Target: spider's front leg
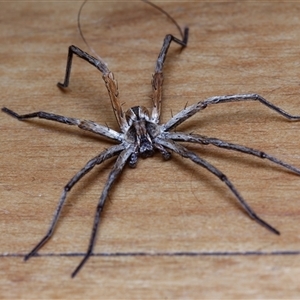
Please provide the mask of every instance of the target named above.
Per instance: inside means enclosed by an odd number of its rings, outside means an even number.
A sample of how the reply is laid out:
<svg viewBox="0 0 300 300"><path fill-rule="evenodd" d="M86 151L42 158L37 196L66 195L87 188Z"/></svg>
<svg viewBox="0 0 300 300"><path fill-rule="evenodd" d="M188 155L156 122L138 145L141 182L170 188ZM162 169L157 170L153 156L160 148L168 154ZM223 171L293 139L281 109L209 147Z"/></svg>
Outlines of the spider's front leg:
<svg viewBox="0 0 300 300"><path fill-rule="evenodd" d="M182 46L183 48L187 46L189 30L190 29L186 27L183 34L181 30L180 31L182 36L182 40L179 39L170 34L166 35L161 50L157 59L155 68L155 72L152 79L152 97L153 107L151 117L151 121L158 123L160 118L161 110L162 95L163 77L163 72L162 72L165 59L169 48L172 41ZM179 26L178 27L180 30Z"/></svg>
<svg viewBox="0 0 300 300"><path fill-rule="evenodd" d="M120 127L122 132L126 132L128 129L128 125L123 111L120 103L119 96L118 85L116 80L112 72L110 71L105 62L88 54L88 53L73 45L69 47L64 83L57 82L57 86L63 89L68 87L69 83L70 76L72 64L73 55L75 54L80 58L88 62L99 70L103 75L102 77L105 83L111 102L117 121Z"/></svg>
<svg viewBox="0 0 300 300"><path fill-rule="evenodd" d="M94 57L88 54L88 53L73 45L71 45L70 47L69 45L68 53L66 69L64 81L63 83L58 82L57 85L61 88L67 88L69 84L70 75L71 71L73 56L73 54L75 54L80 58L85 60L94 66L104 75L108 74L110 71L105 63Z"/></svg>
<svg viewBox="0 0 300 300"><path fill-rule="evenodd" d="M255 101L257 101L281 115L290 120L300 120L300 116L296 115L292 115L288 113L279 107L271 103L261 96L257 94L238 94L234 95L215 96L199 102L184 109L171 118L167 123L163 125L164 131L168 131L175 128L189 118L198 112L206 108L210 105L214 104L218 104L232 102Z"/></svg>

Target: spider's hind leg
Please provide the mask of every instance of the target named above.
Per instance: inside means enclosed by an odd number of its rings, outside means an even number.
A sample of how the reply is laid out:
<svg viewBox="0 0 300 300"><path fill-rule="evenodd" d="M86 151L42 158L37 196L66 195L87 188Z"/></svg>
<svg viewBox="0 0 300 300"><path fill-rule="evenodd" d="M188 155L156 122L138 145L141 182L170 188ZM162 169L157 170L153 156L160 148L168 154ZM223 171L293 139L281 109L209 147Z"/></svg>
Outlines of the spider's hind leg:
<svg viewBox="0 0 300 300"><path fill-rule="evenodd" d="M227 177L227 176L215 167L205 160L201 158L197 155L191 151L187 150L186 148L179 144L171 140L157 138L157 142L166 147L172 150L177 153L183 157L188 158L195 163L201 166L206 169L217 177L223 182L224 182L229 189L233 194L241 205L245 212L254 220L259 224L275 234L280 235L280 232L272 226L258 216L241 195L232 183Z"/></svg>
<svg viewBox="0 0 300 300"><path fill-rule="evenodd" d="M255 156L261 159L266 159L291 171L299 175L300 175L300 169L281 160L267 153L260 150L255 149L241 145L227 142L216 138L208 137L197 134L187 134L180 132L167 132L164 134L165 138L170 139L174 141L188 142L192 143L196 143L204 145L213 145L220 148L236 151Z"/></svg>
<svg viewBox="0 0 300 300"><path fill-rule="evenodd" d="M91 255L92 255L97 233L101 215L106 200L109 192L112 186L124 168L126 163L132 154L133 152L133 147L129 147L131 148L124 149L119 155L109 176L99 200L98 203L95 216L94 221L92 232L89 244L87 251L85 255L79 264L73 272L71 276L75 277Z"/></svg>
<svg viewBox="0 0 300 300"><path fill-rule="evenodd" d="M92 170L95 166L100 164L106 160L116 155L121 152L125 147L121 144L117 145L111 147L87 162L85 166L78 172L71 179L64 188L61 197L59 201L51 223L49 228L46 234L40 241L24 258L25 261L36 254L48 240L49 240L53 233L55 228L61 212L63 208L68 194L72 188L81 178Z"/></svg>

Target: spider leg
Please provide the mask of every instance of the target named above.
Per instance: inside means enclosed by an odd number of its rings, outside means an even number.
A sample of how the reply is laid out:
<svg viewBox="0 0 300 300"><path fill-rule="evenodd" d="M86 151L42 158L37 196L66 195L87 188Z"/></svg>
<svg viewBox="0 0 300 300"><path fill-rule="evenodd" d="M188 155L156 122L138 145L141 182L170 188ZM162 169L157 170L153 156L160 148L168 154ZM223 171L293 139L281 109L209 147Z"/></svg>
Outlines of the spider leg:
<svg viewBox="0 0 300 300"><path fill-rule="evenodd" d="M67 62L66 69L65 78L63 83L58 82L57 86L63 89L68 87L69 83L70 76L73 56L75 54L80 58L85 60L97 68L103 75L102 77L105 83L117 121L122 131L125 132L128 127L128 125L118 97L119 94L117 81L116 81L112 72L108 68L105 62L100 59L101 58L96 58L88 54L88 53L73 45L69 46Z"/></svg>
<svg viewBox="0 0 300 300"><path fill-rule="evenodd" d="M54 114L42 111L35 112L27 114L20 115L13 111L3 106L2 111L10 115L11 116L16 118L21 121L28 119L35 118L39 118L53 121L63 123L69 125L77 125L81 129L89 131L118 141L122 141L122 135L116 131L113 130L105 126L89 121L77 119Z"/></svg>
<svg viewBox="0 0 300 300"><path fill-rule="evenodd" d="M262 151L236 144L226 142L220 139L207 137L196 134L188 134L177 132L167 132L164 136L165 138L177 141L182 141L187 142L198 143L206 145L210 144L225 149L232 150L248 154L264 159L266 159L291 171L299 175L300 175L300 169L295 167L280 160L275 157L268 154Z"/></svg>
<svg viewBox="0 0 300 300"><path fill-rule="evenodd" d="M127 161L131 155L134 151L133 146L122 151L118 157L105 185L97 206L92 232L89 244L88 249L84 257L80 263L74 271L71 276L75 277L76 275L85 263L92 253L100 220L100 216L102 211L109 192L113 184L122 171Z"/></svg>
<svg viewBox="0 0 300 300"><path fill-rule="evenodd" d="M165 147L170 149L177 153L183 157L188 158L195 163L203 167L216 176L227 185L227 186L234 195L248 215L253 219L259 224L266 228L270 231L278 235L281 233L259 217L247 203L240 194L235 187L227 177L226 175L205 160L201 158L191 151L187 150L186 148L181 145L169 140L159 138L155 138L155 142L160 144Z"/></svg>
<svg viewBox="0 0 300 300"><path fill-rule="evenodd" d="M184 28L184 33L182 37L182 40L179 39L170 34L167 34L164 39L163 44L157 59L155 69L155 73L161 73L163 68L163 67L166 57L168 50L172 41L182 46L183 48L187 46L189 32L189 28L187 27Z"/></svg>
<svg viewBox="0 0 300 300"><path fill-rule="evenodd" d="M49 239L52 235L58 220L64 204L68 193L75 184L85 175L92 169L97 165L112 157L116 155L126 147L121 144L120 145L116 145L109 148L89 161L87 163L67 184L64 188L56 209L55 213L47 233L41 240L24 258L25 261L37 253L37 252Z"/></svg>
<svg viewBox="0 0 300 300"><path fill-rule="evenodd" d="M167 123L163 125L165 131L176 128L180 124L201 110L205 109L208 105L215 104L231 102L253 101L257 101L278 113L282 115L286 118L292 120L300 120L300 116L295 116L288 113L279 107L271 103L261 96L257 94L236 94L238 95L215 96L199 102L184 109L171 118Z"/></svg>
<svg viewBox="0 0 300 300"><path fill-rule="evenodd" d="M64 81L63 83L58 82L57 84L59 88L64 88L68 87L69 83L70 76L72 64L73 54L75 54L80 58L85 60L94 66L104 75L109 73L110 71L104 61L102 61L88 54L88 53L73 45L71 45L70 47L69 45L68 53L66 69Z"/></svg>
<svg viewBox="0 0 300 300"><path fill-rule="evenodd" d="M70 118L59 115L54 115L56 114L49 113L42 111L35 112L27 114L21 115L3 106L2 111L19 120L22 121L26 119L37 118L45 119L54 121L67 124L70 125L78 125L80 124L80 120L74 118Z"/></svg>
<svg viewBox="0 0 300 300"><path fill-rule="evenodd" d="M160 118L161 110L162 95L163 75L162 71L165 59L169 48L172 41L182 46L183 48L187 46L188 38L189 28L185 27L183 35L180 29L180 33L182 34L182 40L179 39L170 34L166 35L164 39L162 47L156 62L155 70L155 74L153 75L152 82L152 97L153 107L151 116L151 120L156 123L158 123Z"/></svg>
<svg viewBox="0 0 300 300"><path fill-rule="evenodd" d="M114 74L111 72L107 73L109 74L104 74L103 77L102 77L105 83L111 102L112 107L117 121L119 125L122 132L125 133L129 128L129 126L126 119L125 114L122 109L121 104L119 98L119 93L117 80L114 78Z"/></svg>

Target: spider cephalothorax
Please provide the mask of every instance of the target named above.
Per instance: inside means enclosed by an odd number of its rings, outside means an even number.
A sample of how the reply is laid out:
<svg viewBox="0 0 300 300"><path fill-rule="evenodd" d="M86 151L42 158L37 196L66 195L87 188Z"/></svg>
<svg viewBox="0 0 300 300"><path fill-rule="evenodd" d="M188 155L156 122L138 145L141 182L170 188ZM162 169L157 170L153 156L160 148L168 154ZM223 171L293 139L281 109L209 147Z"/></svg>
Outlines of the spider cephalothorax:
<svg viewBox="0 0 300 300"><path fill-rule="evenodd" d="M126 134L126 138L130 143L134 143L135 147L136 147L135 152L140 155L144 158L152 156L154 152L154 149L152 139L158 135L151 131L154 126L149 126L151 121L150 122L150 117L147 108L140 106L135 106L126 111L126 121L128 122L129 128ZM152 125L156 125L153 122Z"/></svg>
<svg viewBox="0 0 300 300"><path fill-rule="evenodd" d="M171 150L206 169L226 184L248 215L258 223L274 233L279 235L279 231L257 216L225 174L205 160L177 142L184 142L197 143L203 145L211 145L222 148L241 152L266 159L295 173L300 175L300 169L290 165L264 152L236 144L226 142L219 139L199 135L171 131L198 112L214 104L247 101L257 101L278 113L291 120L300 120L300 116L294 116L289 114L257 94L242 94L212 97L185 108L176 114L165 124L159 124L162 98L163 75L162 70L169 47L172 41L184 47L188 44L188 27L182 32L176 22L165 12L159 9L169 17L179 29L183 40L178 39L171 35L166 35L160 52L156 62L155 71L152 80L152 101L153 107L151 113L143 106L135 106L129 109L124 113L120 105L118 86L113 74L102 60L92 56L75 46L70 46L69 50L64 83L58 83L59 88L66 88L69 82L72 60L74 54L87 61L102 72L104 81L110 98L113 110L120 128L120 132L94 122L66 117L42 111L21 115L5 107L1 110L20 120L24 120L37 117L79 127L80 129L87 130L115 141L117 145L112 146L90 160L86 164L67 184L64 188L48 232L36 246L25 256L25 260L36 254L41 247L48 241L52 234L66 199L67 194L80 179L97 165L114 156L118 156L105 185L97 206L90 242L85 256L72 274L73 278L92 254L102 210L110 190L116 179L121 173L127 162L133 168L136 164L139 156L146 158L152 156L157 149L165 159L169 159Z"/></svg>
<svg viewBox="0 0 300 300"><path fill-rule="evenodd" d="M135 168L137 161L139 155L143 158L151 157L154 153L156 149L160 151L165 159L170 159L170 153L164 149L164 147L160 146L154 142L154 139L160 135L161 131L161 126L160 126L151 120L149 112L147 108L143 106L136 106L127 110L126 114L125 114L128 125L128 129L125 135L125 139L127 143L133 144L135 149L133 153L130 158L129 165Z"/></svg>

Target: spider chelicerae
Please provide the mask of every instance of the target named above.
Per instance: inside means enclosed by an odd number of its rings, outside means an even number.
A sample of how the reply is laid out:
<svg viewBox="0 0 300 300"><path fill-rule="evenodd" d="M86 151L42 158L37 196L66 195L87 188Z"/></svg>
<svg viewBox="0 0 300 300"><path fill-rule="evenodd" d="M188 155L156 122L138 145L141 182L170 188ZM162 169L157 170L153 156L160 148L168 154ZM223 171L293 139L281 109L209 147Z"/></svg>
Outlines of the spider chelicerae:
<svg viewBox="0 0 300 300"><path fill-rule="evenodd" d="M205 160L179 143L184 142L195 143L203 145L211 145L229 150L237 151L268 160L293 172L300 175L300 169L284 162L264 152L240 145L231 143L215 138L208 137L197 134L190 134L174 131L179 125L197 113L211 105L230 102L257 101L290 120L300 120L300 116L293 116L268 101L258 94L242 94L219 96L215 96L187 107L173 116L165 124L160 124L160 119L162 99L163 75L163 68L167 53L171 42L175 42L183 48L187 46L189 31L188 27L182 30L171 16L154 4L144 0L166 15L179 29L181 40L170 34L165 36L162 47L156 61L155 69L152 80L152 111L142 106L135 106L123 112L120 102L117 82L113 74L101 58L92 56L73 45L69 47L64 83L58 83L58 87L63 89L68 87L73 56L74 54L88 62L99 70L105 83L116 119L120 128L120 132L94 122L59 115L42 111L21 115L3 106L2 111L19 120L38 118L45 119L70 125L75 125L84 130L109 138L117 143L102 152L87 162L85 166L68 182L64 188L48 231L38 244L25 257L25 261L35 255L38 251L50 238L54 230L68 193L77 182L97 165L117 155L116 161L108 177L98 203L88 249L85 255L72 274L73 278L92 254L101 214L110 190L113 184L121 173L127 163L131 167L135 167L139 157L147 158L152 156L156 151L160 152L163 158L167 161L171 156L171 152L174 152L206 169L224 182L250 217L273 233L280 235L279 231L260 218L247 203L229 179L222 172ZM81 31L79 22L79 30Z"/></svg>

